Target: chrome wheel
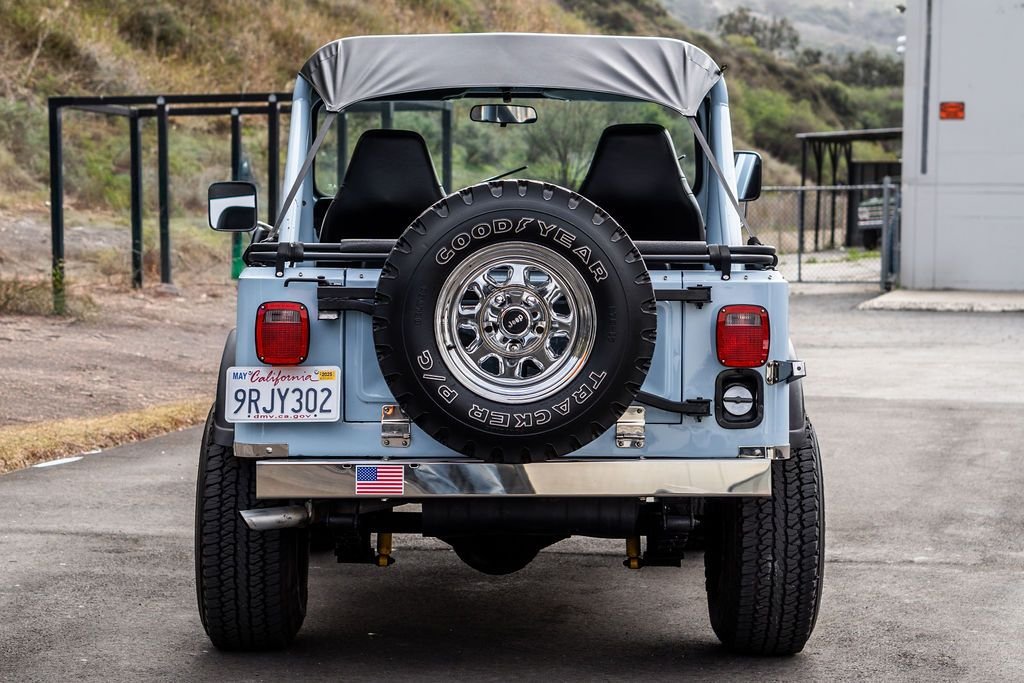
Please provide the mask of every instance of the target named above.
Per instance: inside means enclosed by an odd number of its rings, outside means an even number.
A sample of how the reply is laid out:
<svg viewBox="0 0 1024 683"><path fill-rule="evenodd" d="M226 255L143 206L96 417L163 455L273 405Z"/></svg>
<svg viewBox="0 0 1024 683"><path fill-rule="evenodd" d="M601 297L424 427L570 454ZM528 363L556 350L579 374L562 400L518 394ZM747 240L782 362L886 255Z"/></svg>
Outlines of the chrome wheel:
<svg viewBox="0 0 1024 683"><path fill-rule="evenodd" d="M444 283L437 304L435 319L435 334L446 364L459 379L481 397L508 403L524 403L539 400L557 393L575 378L587 360L592 349L596 313L593 297L582 275L562 256L544 247L522 242L508 242L490 246L471 255L454 270Z"/></svg>

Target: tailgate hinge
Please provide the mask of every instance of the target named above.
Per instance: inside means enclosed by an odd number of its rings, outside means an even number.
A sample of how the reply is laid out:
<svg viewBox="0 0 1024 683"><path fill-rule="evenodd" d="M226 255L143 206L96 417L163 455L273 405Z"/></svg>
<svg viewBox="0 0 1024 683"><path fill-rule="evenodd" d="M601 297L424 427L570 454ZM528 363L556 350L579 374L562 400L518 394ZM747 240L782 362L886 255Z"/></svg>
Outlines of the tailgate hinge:
<svg viewBox="0 0 1024 683"><path fill-rule="evenodd" d="M645 443L645 410L642 406L631 405L616 422L615 429L615 440L617 448L643 448Z"/></svg>
<svg viewBox="0 0 1024 683"><path fill-rule="evenodd" d="M398 448L408 448L411 443L411 428L409 418L399 406L389 404L382 406L381 421L381 443L383 447Z"/></svg>

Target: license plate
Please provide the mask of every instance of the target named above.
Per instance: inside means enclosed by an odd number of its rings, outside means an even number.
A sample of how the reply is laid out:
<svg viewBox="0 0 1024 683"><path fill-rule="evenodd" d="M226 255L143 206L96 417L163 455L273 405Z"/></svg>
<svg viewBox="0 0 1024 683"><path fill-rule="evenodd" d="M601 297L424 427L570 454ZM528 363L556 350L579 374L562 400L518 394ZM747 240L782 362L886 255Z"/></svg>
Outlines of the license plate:
<svg viewBox="0 0 1024 683"><path fill-rule="evenodd" d="M228 422L328 422L340 420L340 369L336 366L312 366L271 368L265 367L230 367L226 375L225 416Z"/></svg>

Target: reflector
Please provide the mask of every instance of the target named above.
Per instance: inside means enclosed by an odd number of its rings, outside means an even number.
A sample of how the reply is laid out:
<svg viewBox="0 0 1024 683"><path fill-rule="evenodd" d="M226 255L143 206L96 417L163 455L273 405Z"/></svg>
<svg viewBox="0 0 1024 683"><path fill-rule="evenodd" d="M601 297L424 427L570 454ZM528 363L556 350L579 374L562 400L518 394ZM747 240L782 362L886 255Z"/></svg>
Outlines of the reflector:
<svg viewBox="0 0 1024 683"><path fill-rule="evenodd" d="M965 103L961 101L947 101L940 103L939 117L943 120L963 120L965 117Z"/></svg>
<svg viewBox="0 0 1024 683"><path fill-rule="evenodd" d="M720 309L717 320L716 341L719 360L722 365L729 367L759 367L767 361L770 343L770 330L768 313L763 307L751 305L730 305Z"/></svg>
<svg viewBox="0 0 1024 683"><path fill-rule="evenodd" d="M269 365L295 365L304 361L308 355L309 335L308 311L303 304L295 302L266 302L259 307L256 318L256 332L255 336L256 354L260 361Z"/></svg>

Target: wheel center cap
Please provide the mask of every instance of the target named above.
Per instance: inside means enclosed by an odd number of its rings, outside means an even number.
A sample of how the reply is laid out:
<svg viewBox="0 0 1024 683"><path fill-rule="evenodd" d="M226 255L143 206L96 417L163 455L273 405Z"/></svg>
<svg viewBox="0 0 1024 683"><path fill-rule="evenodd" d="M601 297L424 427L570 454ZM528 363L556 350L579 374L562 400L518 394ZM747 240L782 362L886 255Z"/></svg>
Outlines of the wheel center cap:
<svg viewBox="0 0 1024 683"><path fill-rule="evenodd" d="M524 309L517 306L513 306L502 312L500 319L500 324L503 330L507 335L518 337L523 335L528 329L530 325L530 314Z"/></svg>

